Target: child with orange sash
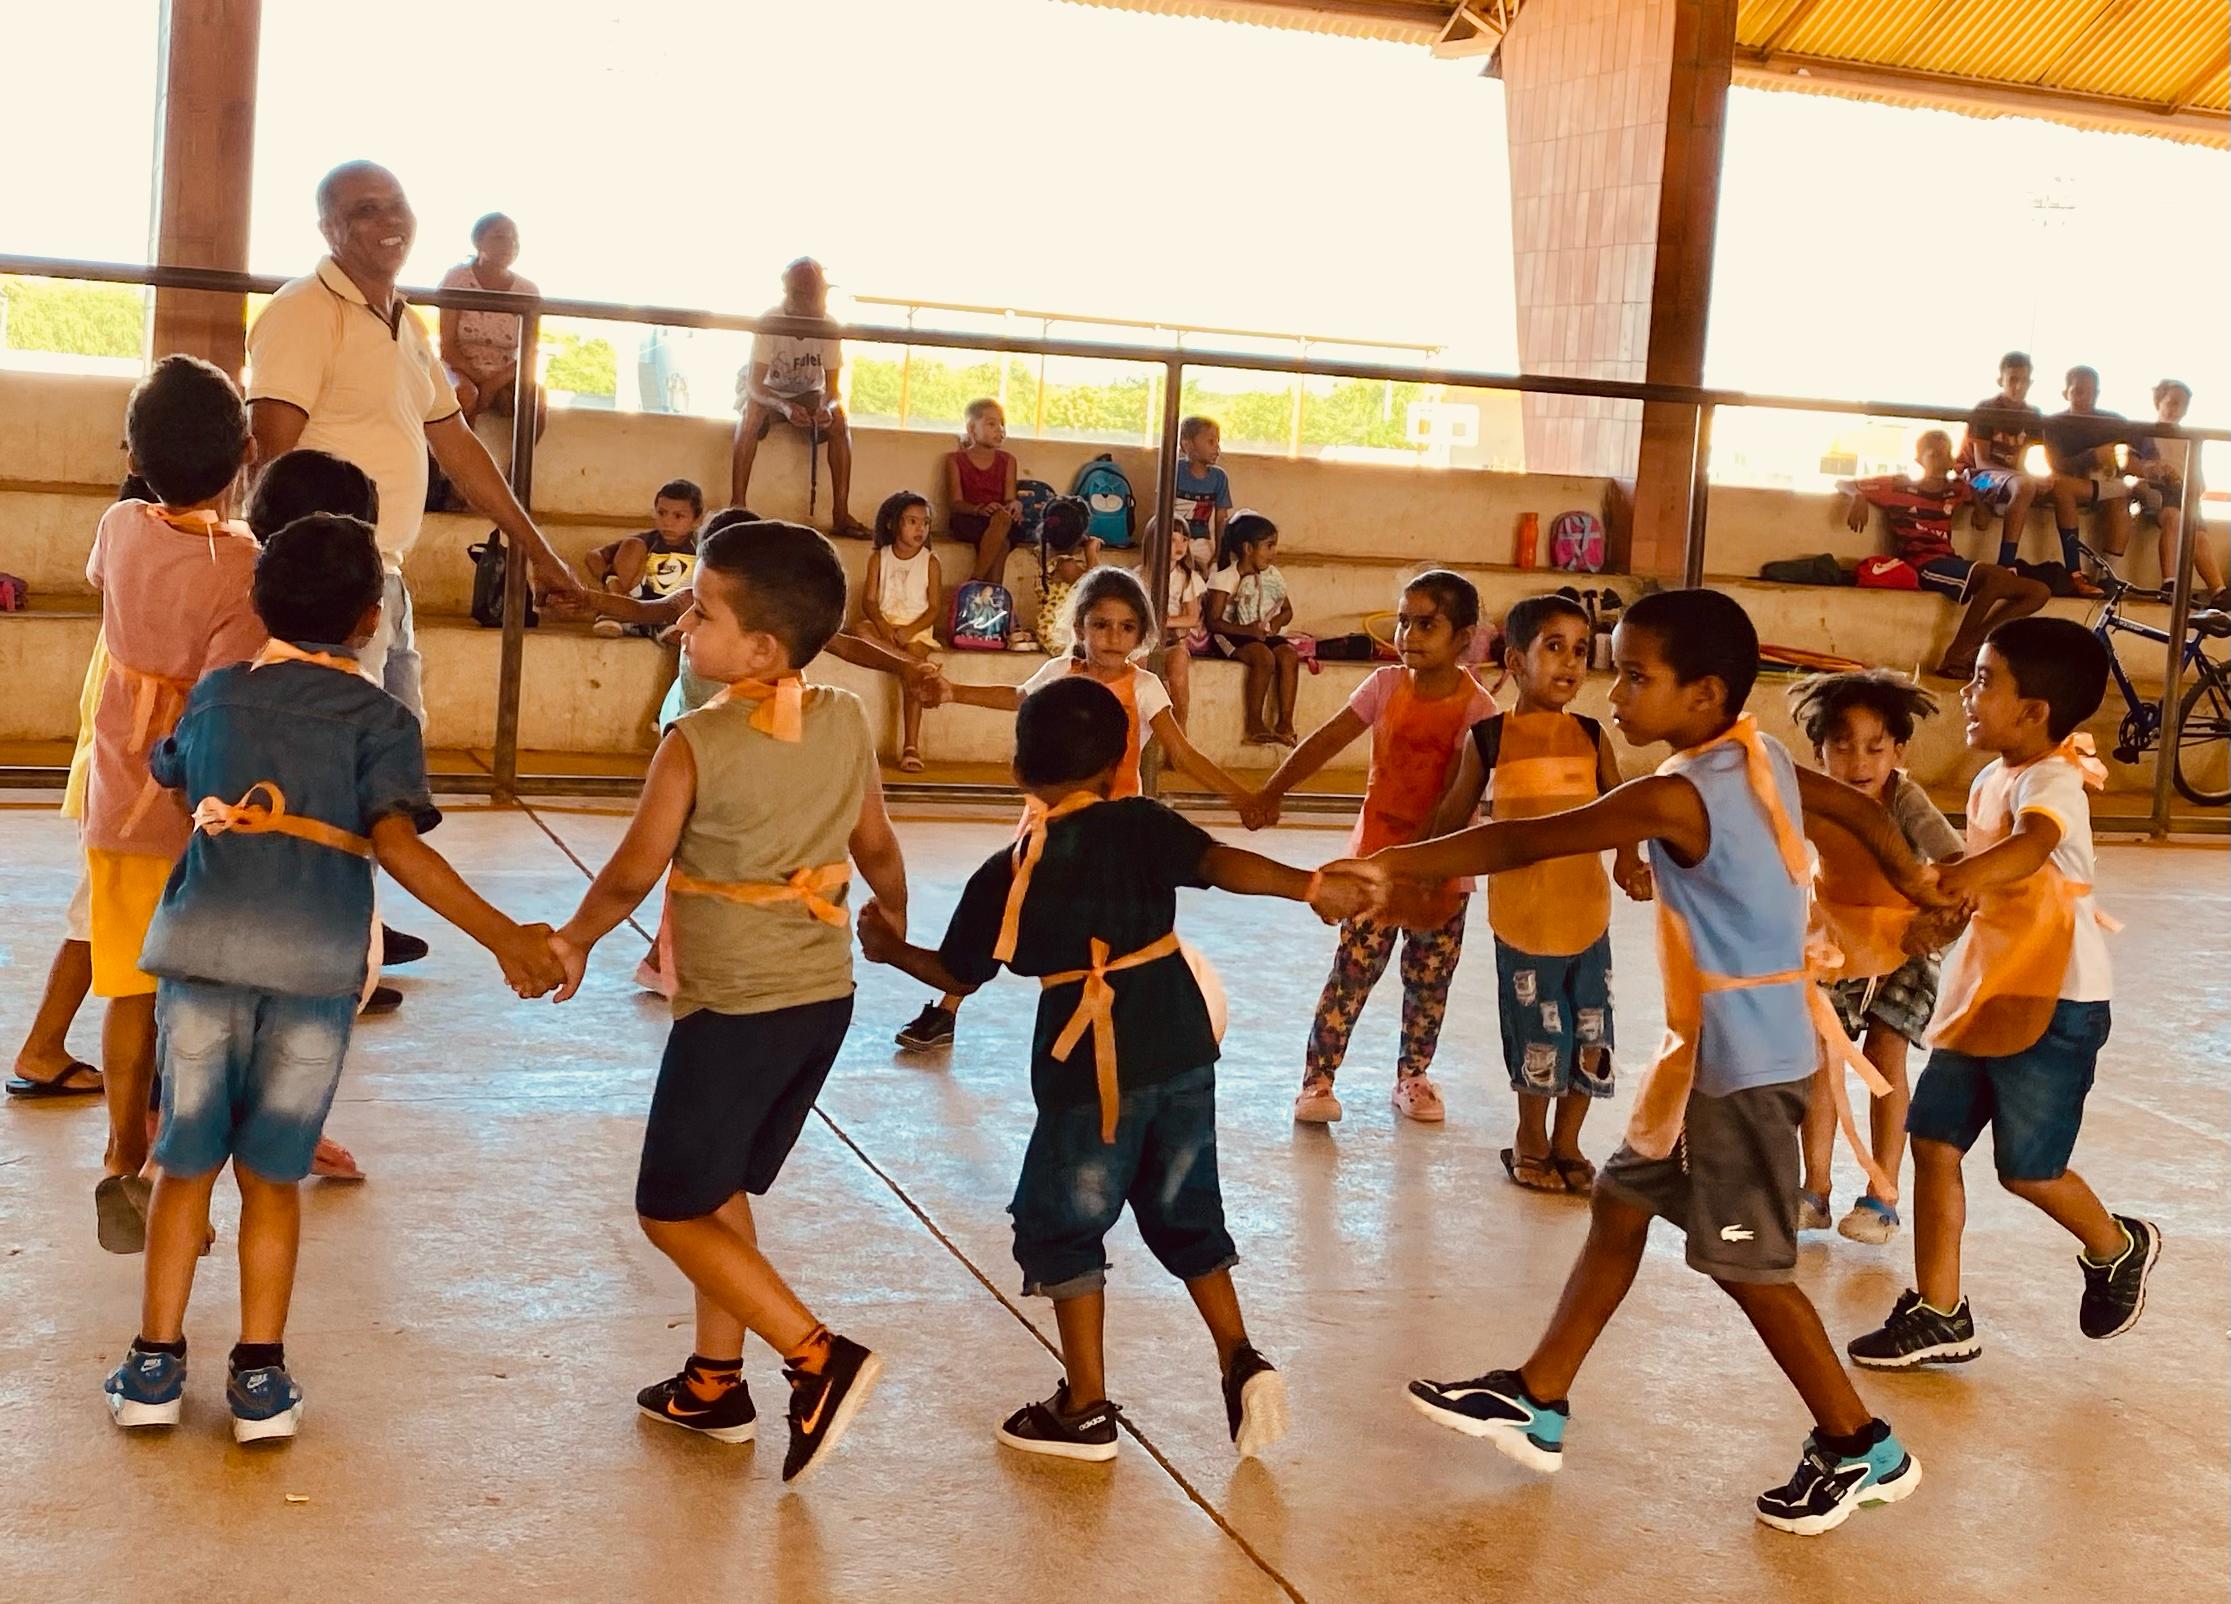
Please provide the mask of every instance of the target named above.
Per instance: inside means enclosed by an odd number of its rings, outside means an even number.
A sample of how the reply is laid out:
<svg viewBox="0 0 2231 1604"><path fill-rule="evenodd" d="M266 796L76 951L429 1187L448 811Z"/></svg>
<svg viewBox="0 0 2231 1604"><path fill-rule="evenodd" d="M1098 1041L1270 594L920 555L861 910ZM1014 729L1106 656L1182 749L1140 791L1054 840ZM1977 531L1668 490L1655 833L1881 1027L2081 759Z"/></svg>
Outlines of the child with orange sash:
<svg viewBox="0 0 2231 1604"><path fill-rule="evenodd" d="M1488 893L1488 918L1495 937L1500 1027L1507 1073L1519 1104L1515 1145L1502 1150L1501 1161L1514 1183L1538 1191L1588 1194L1596 1171L1578 1145L1589 1102L1613 1095L1610 888L1599 853L1548 860L1492 877ZM1597 721L1565 711L1585 680L1593 626L1587 612L1568 596L1554 593L1520 600L1504 619L1505 667L1518 685L1517 706L1475 724L1432 834L1443 834L1471 823L1485 792L1498 819L1535 818L1586 804L1622 783L1616 759ZM1638 901L1649 898L1649 871L1631 845L1617 852L1614 877Z"/></svg>
<svg viewBox="0 0 2231 1604"><path fill-rule="evenodd" d="M1479 597L1471 582L1448 570L1431 570L1408 581L1399 597L1394 646L1402 662L1378 669L1359 686L1344 709L1308 735L1264 785L1248 822L1269 823L1282 796L1362 735L1371 736L1371 762L1363 804L1351 833L1348 852L1355 857L1427 836L1471 727L1497 710L1491 697L1462 662L1479 620ZM1342 922L1332 965L1314 1017L1293 1118L1302 1123L1329 1123L1343 1116L1333 1087L1353 1030L1400 937L1403 997L1400 1048L1391 1105L1403 1117L1429 1123L1445 1119L1445 1104L1429 1073L1462 945L1470 881L1460 881L1421 900L1412 929L1383 918L1360 917Z"/></svg>
<svg viewBox="0 0 2231 1604"><path fill-rule="evenodd" d="M588 953L667 876L665 922L674 964L673 1023L651 1101L634 1201L643 1232L689 1279L696 1292L695 1348L681 1372L638 1393L638 1406L651 1417L730 1444L753 1440L757 1416L740 1369L747 1330L783 1355L790 1396L785 1482L810 1474L837 1444L880 1377L882 1360L867 1348L827 1329L758 1248L752 1195L767 1193L781 1171L842 1045L854 1006L848 886L854 865L901 925L907 900L903 860L883 805L873 739L858 697L837 687L804 684L798 673L841 630L847 605L844 567L826 538L798 524L759 520L725 527L701 540L692 603L681 619L684 656L695 673L726 688L673 724L655 752L630 829L555 942L569 972L561 1002L577 989Z"/></svg>
<svg viewBox="0 0 2231 1604"><path fill-rule="evenodd" d="M1614 634L1613 720L1633 745L1667 742L1675 752L1659 769L1577 809L1538 818L1499 821L1325 870L1374 877L1384 899L1403 880L1433 884L1460 873L1499 873L1543 860L1649 843L1669 1031L1638 1095L1626 1139L1596 1180L1590 1232L1545 1335L1522 1365L1457 1381L1413 1381L1411 1403L1434 1422L1488 1441L1518 1462L1545 1473L1561 1467L1571 1383L1640 1269L1651 1219L1661 1216L1686 1233L1688 1262L1734 1300L1803 1399L1816 1424L1792 1479L1756 1500L1757 1517L1770 1527L1807 1536L1834 1528L1860 1506L1903 1499L1919 1482L1919 1467L1859 1398L1794 1274L1799 1129L1820 1046L1805 955L1810 867L1797 817L1819 815L1856 835L1914 901L1940 902L1884 811L1851 788L1803 770L1742 711L1758 667L1757 634L1738 603L1716 590L1673 590L1647 596L1628 608Z"/></svg>
<svg viewBox="0 0 2231 1604"><path fill-rule="evenodd" d="M1876 1168L1894 1187L1904 1158L1908 1045L1922 1040L1937 994L1938 964L1934 951L1909 956L1902 945L1912 906L1870 888L1872 861L1846 867L1841 855L1824 845L1816 881L1817 905L1826 936L1835 948L1838 978L1827 983L1844 1031L1855 1038L1864 1030L1863 1052L1890 1088L1870 1101L1870 1147ZM1918 721L1937 712L1936 698L1902 675L1879 669L1811 676L1791 689L1792 709L1824 772L1884 805L1915 854L1926 863L1947 863L1961 856L1961 840L1924 790L1900 766ZM1816 1080L1804 1130L1804 1175L1799 1196L1799 1231L1826 1229L1830 1224L1830 1180L1837 1105L1828 1076L1843 1074L1841 1063L1829 1061ZM1873 1244L1887 1243L1900 1227L1894 1192L1887 1197L1872 1179L1836 1228L1847 1239Z"/></svg>
<svg viewBox="0 0 2231 1604"><path fill-rule="evenodd" d="M226 521L233 485L253 448L240 395L220 370L194 357L164 358L131 394L125 426L132 465L161 501L119 501L102 517L88 561L87 578L101 594L107 663L94 711L82 826L87 865L92 993L109 1001L102 1031L103 1075L110 1125L104 1176L96 1188L96 1225L102 1246L115 1253L139 1252L144 1243L150 1183L141 1174L149 1151L148 1106L156 1052L156 978L139 967L141 944L190 829L185 809L149 777L148 757L176 725L193 685L206 670L253 656L266 637L248 595L258 548L245 527Z"/></svg>
<svg viewBox="0 0 2231 1604"><path fill-rule="evenodd" d="M1148 1249L1189 1291L1215 1343L1230 1436L1242 1458L1259 1453L1286 1430L1283 1380L1250 1342L1229 1270L1238 1257L1224 1218L1214 1145L1216 1031L1174 927L1177 888L1189 885L1331 905L1319 877L1222 844L1169 808L1121 788L1133 727L1125 707L1095 676L1076 675L1031 694L1017 713L1015 775L1032 799L1023 834L971 875L938 950L907 944L899 910L865 909L859 927L865 955L953 993L975 989L1004 967L1040 981L1030 1072L1037 1117L1010 1210L1024 1293L1054 1301L1066 1376L1049 1398L1018 1408L998 1431L1000 1441L1022 1452L1099 1462L1117 1455L1117 1407L1107 1400L1103 1352L1105 1239L1128 1201Z"/></svg>
<svg viewBox="0 0 2231 1604"><path fill-rule="evenodd" d="M191 801L192 834L162 893L138 963L156 977L163 1116L152 1154L160 1170L149 1211L140 1331L104 1389L114 1421L127 1428L177 1424L187 1372L183 1322L217 1180L229 1160L240 1195L240 1340L229 1356L227 1398L238 1442L294 1435L303 1396L287 1367L283 1345L300 1235L299 1195L341 1071L368 962L374 858L425 903L487 947L523 996L551 989L563 978L544 926L520 927L481 900L419 835L440 820L429 795L419 725L403 705L359 672L354 652L377 628L384 576L371 525L356 519L311 516L276 532L254 565L254 609L270 638L251 662L213 670L194 687L174 731L155 748L148 767L167 798Z"/></svg>
<svg viewBox="0 0 2231 1604"><path fill-rule="evenodd" d="M1146 590L1129 568L1094 568L1077 583L1070 601L1076 643L1068 652L1052 658L1019 686L950 684L951 701L1009 712L1017 711L1030 695L1073 677L1089 678L1109 688L1125 711L1128 735L1113 781L1115 797L1137 796L1141 791L1141 752L1148 737L1158 740L1170 765L1244 810L1252 805L1256 795L1195 748L1174 715L1170 696L1162 681L1138 662L1153 646L1156 635ZM900 1047L922 1050L951 1045L963 994L950 991L925 1007L894 1038Z"/></svg>
<svg viewBox="0 0 2231 1604"><path fill-rule="evenodd" d="M2114 1338L2137 1322L2162 1239L2155 1224L2109 1211L2069 1163L2100 1049L2109 1035L2112 973L2104 935L2113 926L2092 902L2095 865L2087 792L2105 779L2081 726L2100 707L2109 671L2106 649L2075 621L2037 616L2000 626L1988 638L1962 697L1969 746L1995 755L1972 784L1966 815L1966 855L1938 877L1942 892L1975 902L1974 918L1948 955L1928 1038L1932 1051L1914 1089L1907 1125L1914 1154L1915 1287L1901 1296L1882 1327L1849 1343L1848 1352L1862 1366L1898 1368L1972 1360L1982 1349L1961 1283L1960 1250L1966 1212L1962 1160L1988 1124L2000 1183L2077 1238L2083 1286L2078 1325L2089 1339Z"/></svg>

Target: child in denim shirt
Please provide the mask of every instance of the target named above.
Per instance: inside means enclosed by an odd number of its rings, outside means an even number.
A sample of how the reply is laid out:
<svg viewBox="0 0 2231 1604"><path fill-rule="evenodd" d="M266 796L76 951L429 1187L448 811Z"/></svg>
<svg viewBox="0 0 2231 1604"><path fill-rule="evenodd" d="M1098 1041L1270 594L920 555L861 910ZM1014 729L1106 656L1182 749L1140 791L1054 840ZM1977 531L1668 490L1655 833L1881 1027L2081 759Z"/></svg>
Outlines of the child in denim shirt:
<svg viewBox="0 0 2231 1604"><path fill-rule="evenodd" d="M403 705L360 673L352 653L378 626L383 573L371 526L355 519L313 516L280 530L257 557L252 602L273 639L252 662L216 670L195 686L175 731L156 748L148 764L157 783L187 799L194 831L164 890L139 962L155 979L163 1115L152 1155L161 1169L149 1211L142 1328L104 1388L113 1419L124 1428L178 1423L186 1371L183 1321L216 1179L229 1158L240 1190L241 1341L232 1351L227 1394L238 1442L294 1434L303 1396L286 1369L283 1340L300 1229L298 1194L337 1084L368 962L374 856L408 890L492 951L522 996L549 990L563 978L544 926L520 927L481 900L418 835L439 821L428 794L419 726Z"/></svg>

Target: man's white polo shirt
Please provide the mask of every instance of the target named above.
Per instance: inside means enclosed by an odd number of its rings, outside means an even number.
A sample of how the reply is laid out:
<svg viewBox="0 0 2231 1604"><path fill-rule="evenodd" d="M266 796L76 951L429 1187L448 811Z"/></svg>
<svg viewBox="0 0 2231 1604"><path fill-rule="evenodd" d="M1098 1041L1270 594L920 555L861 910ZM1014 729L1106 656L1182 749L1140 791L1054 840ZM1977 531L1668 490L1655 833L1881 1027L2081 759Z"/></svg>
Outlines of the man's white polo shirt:
<svg viewBox="0 0 2231 1604"><path fill-rule="evenodd" d="M459 412L459 405L418 321L397 293L392 324L369 306L364 295L328 255L312 275L288 282L272 298L249 331L249 400L272 399L303 409L309 419L297 445L326 451L355 463L375 481L379 499L378 543L387 567L398 572L420 532L428 477L425 426Z"/></svg>

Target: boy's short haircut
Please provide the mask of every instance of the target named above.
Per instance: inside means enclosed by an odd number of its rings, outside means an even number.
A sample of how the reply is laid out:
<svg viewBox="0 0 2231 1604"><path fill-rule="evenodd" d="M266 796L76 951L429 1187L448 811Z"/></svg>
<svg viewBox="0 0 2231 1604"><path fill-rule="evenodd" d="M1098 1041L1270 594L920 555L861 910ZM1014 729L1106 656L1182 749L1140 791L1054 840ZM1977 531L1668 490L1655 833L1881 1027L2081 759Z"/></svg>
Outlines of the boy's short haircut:
<svg viewBox="0 0 2231 1604"><path fill-rule="evenodd" d="M1092 511L1080 497L1062 496L1049 501L1042 515L1040 529L1043 548L1050 554L1066 554L1081 545L1089 529Z"/></svg>
<svg viewBox="0 0 2231 1604"><path fill-rule="evenodd" d="M1203 415L1191 415L1182 419L1180 427L1180 443L1189 442L1208 429L1221 429L1216 419Z"/></svg>
<svg viewBox="0 0 2231 1604"><path fill-rule="evenodd" d="M176 354L162 358L133 391L127 406L126 439L134 467L166 505L177 507L207 501L224 491L242 467L250 435L246 407L230 379L218 367L197 357Z"/></svg>
<svg viewBox="0 0 2231 1604"><path fill-rule="evenodd" d="M703 490L694 482L684 478L676 478L662 485L655 494L654 501L663 500L687 501L690 505L694 515L702 517L704 510Z"/></svg>
<svg viewBox="0 0 2231 1604"><path fill-rule="evenodd" d="M718 510L707 519L700 530L700 542L725 528L762 521L752 510L739 506L729 506Z"/></svg>
<svg viewBox="0 0 2231 1604"><path fill-rule="evenodd" d="M1086 613L1097 603L1111 599L1119 601L1133 610L1140 622L1140 643L1142 647L1152 646L1156 637L1150 600L1142 583L1131 569L1111 565L1093 568L1077 582L1070 593L1067 605L1075 626L1077 655L1083 654L1082 622Z"/></svg>
<svg viewBox="0 0 2231 1604"><path fill-rule="evenodd" d="M1991 631L1985 642L2005 662L2022 698L2043 700L2048 706L2048 733L2054 741L2062 740L2085 722L2101 707L2109 674L2108 651L2088 629L2071 619L2033 616L2004 623Z"/></svg>
<svg viewBox="0 0 2231 1604"><path fill-rule="evenodd" d="M256 482L247 507L246 520L259 541L268 540L281 529L301 518L322 514L356 519L377 526L379 497L373 480L352 462L318 449L295 449L273 460Z"/></svg>
<svg viewBox="0 0 2231 1604"><path fill-rule="evenodd" d="M1041 787L1089 780L1122 760L1128 741L1128 719L1119 700L1111 690L1086 676L1071 675L1025 697L1018 712L1015 729L1017 775L1026 786Z"/></svg>
<svg viewBox="0 0 2231 1604"><path fill-rule="evenodd" d="M1587 612L1576 600L1555 592L1524 598L1511 606L1505 616L1502 627L1505 651L1526 651L1552 619L1568 618L1586 625L1589 621Z"/></svg>
<svg viewBox="0 0 2231 1604"><path fill-rule="evenodd" d="M2164 378L2153 387L2151 394L2153 402L2158 406L2170 393L2182 393L2189 404L2193 394L2191 387L2183 381L2175 378Z"/></svg>
<svg viewBox="0 0 2231 1604"><path fill-rule="evenodd" d="M1447 569L1430 569L1413 577L1403 587L1403 594L1421 593L1430 597L1441 614L1449 620L1453 629L1460 630L1477 627L1480 617L1480 600L1476 586L1462 576Z"/></svg>
<svg viewBox="0 0 2231 1604"><path fill-rule="evenodd" d="M1937 697L1903 675L1883 667L1860 671L1817 674L1799 681L1788 691L1794 718L1816 752L1822 751L1851 709L1870 710L1881 722L1892 739L1902 745L1911 741L1918 721L1938 712Z"/></svg>
<svg viewBox="0 0 2231 1604"><path fill-rule="evenodd" d="M2011 350L2002 355L1999 364L1999 369L2002 373L2011 368L2032 369L2033 363L2029 353L2019 350Z"/></svg>
<svg viewBox="0 0 2231 1604"><path fill-rule="evenodd" d="M289 642L334 645L347 644L367 610L382 600L385 573L371 523L343 515L313 514L289 522L265 538L254 570L251 598L255 612L273 638Z"/></svg>
<svg viewBox="0 0 2231 1604"><path fill-rule="evenodd" d="M2064 385L2073 385L2079 377L2089 378L2096 386L2100 381L2098 370L2092 366L2080 364L2069 368L2064 377Z"/></svg>
<svg viewBox="0 0 2231 1604"><path fill-rule="evenodd" d="M1004 418L1004 407L996 397L979 397L968 402L964 410L964 421L970 423L992 411L999 411Z"/></svg>
<svg viewBox="0 0 2231 1604"><path fill-rule="evenodd" d="M1915 440L1915 449L1916 455L1933 440L1939 442L1948 454L1953 450L1950 432L1940 428L1932 428L1922 432Z"/></svg>
<svg viewBox="0 0 2231 1604"><path fill-rule="evenodd" d="M791 669L802 669L842 628L847 596L844 567L830 541L808 526L777 520L763 520L727 526L700 540L699 568L735 582L728 594L745 628L770 634L783 645Z"/></svg>
<svg viewBox="0 0 2231 1604"><path fill-rule="evenodd" d="M1740 604L1721 591L1703 588L1663 590L1640 598L1625 609L1620 627L1650 633L1679 684L1688 685L1707 677L1719 678L1725 689L1724 709L1731 718L1740 713L1756 680L1759 658L1756 628Z"/></svg>

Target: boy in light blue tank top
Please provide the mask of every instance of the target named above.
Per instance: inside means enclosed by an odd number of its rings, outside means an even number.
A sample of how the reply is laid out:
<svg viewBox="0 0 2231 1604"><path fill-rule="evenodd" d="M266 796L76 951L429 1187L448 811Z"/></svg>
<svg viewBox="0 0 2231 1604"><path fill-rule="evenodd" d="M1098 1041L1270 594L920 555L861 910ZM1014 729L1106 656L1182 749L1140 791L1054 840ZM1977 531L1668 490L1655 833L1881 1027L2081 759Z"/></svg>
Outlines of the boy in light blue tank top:
<svg viewBox="0 0 2231 1604"><path fill-rule="evenodd" d="M1453 1382L1413 1381L1411 1403L1436 1423L1487 1440L1518 1462L1547 1473L1560 1467L1570 1384L1637 1273L1653 1216L1684 1229L1690 1266L1712 1277L1739 1306L1802 1397L1817 1423L1791 1481L1758 1497L1757 1518L1776 1529L1809 1536L1837 1527L1859 1506L1898 1501L1919 1485L1919 1465L1858 1397L1809 1300L1793 1281L1800 1128L1818 1055L1804 956L1809 871L1798 823L1801 814L1857 835L1905 894L1932 905L1946 901L1922 873L1886 810L1854 789L1802 770L1741 711L1757 669L1757 634L1738 604L1719 592L1685 589L1648 596L1630 607L1614 635L1613 721L1632 745L1669 744L1675 753L1657 771L1570 812L1475 827L1432 842L1386 850L1358 867L1390 892L1395 882L1500 872L1550 858L1648 844L1656 884L1669 1035L1639 1094L1626 1141L1605 1165L1593 1194L1591 1231L1546 1333L1523 1365Z"/></svg>

